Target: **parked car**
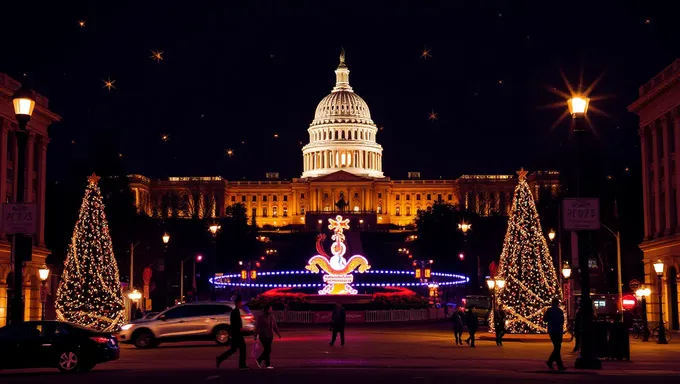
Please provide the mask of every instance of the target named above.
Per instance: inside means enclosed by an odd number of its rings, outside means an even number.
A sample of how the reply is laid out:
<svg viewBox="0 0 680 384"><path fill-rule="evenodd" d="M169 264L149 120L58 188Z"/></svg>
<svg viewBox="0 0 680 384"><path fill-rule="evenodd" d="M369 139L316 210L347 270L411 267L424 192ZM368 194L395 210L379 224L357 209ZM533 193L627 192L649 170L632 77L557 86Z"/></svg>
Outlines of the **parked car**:
<svg viewBox="0 0 680 384"><path fill-rule="evenodd" d="M223 345L227 343L229 339L230 314L234 309L234 304L230 302L193 302L175 306L164 311L152 318L136 320L122 326L117 336L121 343L132 343L138 348L152 348L163 342L170 342L204 340L213 340L217 343ZM247 333L253 333L255 329L254 316L247 307L242 307L241 312L241 317L243 321L243 326Z"/></svg>
<svg viewBox="0 0 680 384"><path fill-rule="evenodd" d="M118 359L120 353L117 339L110 333L94 331L75 324L55 321L31 321L23 323L8 325L0 329L0 369L39 368L57 368L63 372L89 371L97 364Z"/></svg>
<svg viewBox="0 0 680 384"><path fill-rule="evenodd" d="M154 317L160 313L158 312L147 312L143 317L143 319L150 319Z"/></svg>

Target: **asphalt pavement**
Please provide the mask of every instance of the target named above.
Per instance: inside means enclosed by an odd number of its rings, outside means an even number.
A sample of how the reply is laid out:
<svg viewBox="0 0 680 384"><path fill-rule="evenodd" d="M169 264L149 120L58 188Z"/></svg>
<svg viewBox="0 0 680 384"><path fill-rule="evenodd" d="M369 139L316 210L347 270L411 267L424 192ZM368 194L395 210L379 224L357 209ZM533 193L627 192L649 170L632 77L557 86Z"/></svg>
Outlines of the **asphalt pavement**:
<svg viewBox="0 0 680 384"><path fill-rule="evenodd" d="M66 375L52 369L0 371L0 383L125 383L226 383L237 380L254 384L263 383L318 382L322 379L324 384L345 384L349 381L360 383L417 383L425 381L440 380L448 382L452 379L516 382L594 382L608 378L624 383L652 378L656 382L677 381L680 376L680 344L659 345L631 339L632 361L604 361L602 371L581 371L570 368L564 373L551 372L544 363L551 351L551 345L547 337L513 338L498 348L488 334L482 332L476 348L455 346L448 324L421 323L423 324L383 325L348 327L346 346L328 346L330 335L326 327L284 327L282 331L283 339L274 341L272 360L275 370L258 370L250 357L250 349L254 340L248 339L250 371L238 372L236 360L229 360L223 363L220 369L215 368L215 356L222 352L223 348L208 342L161 344L157 349L141 350L123 344L120 360L97 366L92 372ZM570 353L574 343L564 343L563 356L566 366L572 367L576 355Z"/></svg>

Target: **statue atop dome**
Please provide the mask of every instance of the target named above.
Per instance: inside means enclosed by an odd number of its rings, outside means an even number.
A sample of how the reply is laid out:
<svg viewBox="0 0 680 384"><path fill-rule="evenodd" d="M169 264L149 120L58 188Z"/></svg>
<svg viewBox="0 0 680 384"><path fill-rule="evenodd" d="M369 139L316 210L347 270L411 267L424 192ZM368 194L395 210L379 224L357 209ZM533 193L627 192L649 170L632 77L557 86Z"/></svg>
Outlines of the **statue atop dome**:
<svg viewBox="0 0 680 384"><path fill-rule="evenodd" d="M340 65L338 66L346 66L345 62L346 58L346 54L344 48L345 47L341 47L341 52L339 57L340 59Z"/></svg>

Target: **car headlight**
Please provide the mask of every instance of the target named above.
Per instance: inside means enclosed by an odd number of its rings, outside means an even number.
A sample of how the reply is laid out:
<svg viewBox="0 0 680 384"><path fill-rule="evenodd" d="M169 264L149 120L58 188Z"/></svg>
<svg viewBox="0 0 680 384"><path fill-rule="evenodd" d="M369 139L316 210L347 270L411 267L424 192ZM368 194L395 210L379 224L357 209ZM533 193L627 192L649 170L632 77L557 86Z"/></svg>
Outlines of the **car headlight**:
<svg viewBox="0 0 680 384"><path fill-rule="evenodd" d="M121 330L126 331L133 327L135 325L133 324L126 324L121 327Z"/></svg>

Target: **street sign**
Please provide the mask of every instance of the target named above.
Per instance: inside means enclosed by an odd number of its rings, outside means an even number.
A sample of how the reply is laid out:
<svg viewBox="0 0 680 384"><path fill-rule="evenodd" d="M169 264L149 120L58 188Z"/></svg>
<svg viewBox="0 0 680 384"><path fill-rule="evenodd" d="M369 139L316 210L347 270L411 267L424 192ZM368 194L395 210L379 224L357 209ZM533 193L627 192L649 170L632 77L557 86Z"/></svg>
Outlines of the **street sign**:
<svg viewBox="0 0 680 384"><path fill-rule="evenodd" d="M150 298L150 285L148 284L144 284L143 289L143 297L146 299Z"/></svg>
<svg viewBox="0 0 680 384"><path fill-rule="evenodd" d="M633 279L629 282L629 286L631 290L631 291L635 292L640 286L641 285L639 280L635 279Z"/></svg>
<svg viewBox="0 0 680 384"><path fill-rule="evenodd" d="M41 285L40 288L40 301L41 303L45 303L47 300L47 288L45 285Z"/></svg>
<svg viewBox="0 0 680 384"><path fill-rule="evenodd" d="M599 199L595 198L567 198L563 200L562 210L563 226L565 230L571 231L594 230L600 230L600 218Z"/></svg>
<svg viewBox="0 0 680 384"><path fill-rule="evenodd" d="M6 234L35 234L37 229L37 205L34 203L4 203L2 209L2 231Z"/></svg>

